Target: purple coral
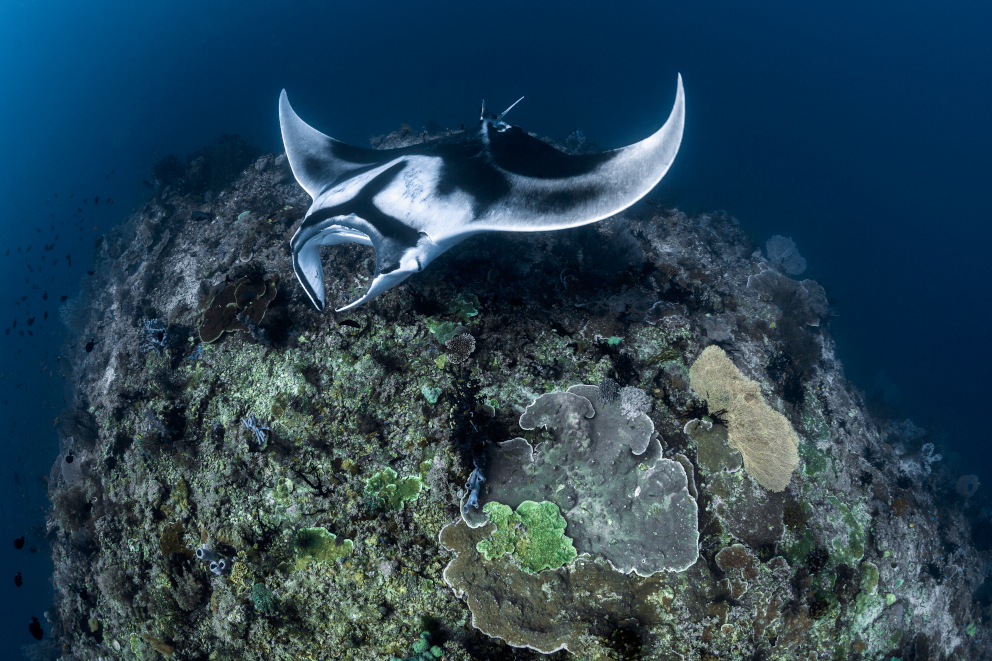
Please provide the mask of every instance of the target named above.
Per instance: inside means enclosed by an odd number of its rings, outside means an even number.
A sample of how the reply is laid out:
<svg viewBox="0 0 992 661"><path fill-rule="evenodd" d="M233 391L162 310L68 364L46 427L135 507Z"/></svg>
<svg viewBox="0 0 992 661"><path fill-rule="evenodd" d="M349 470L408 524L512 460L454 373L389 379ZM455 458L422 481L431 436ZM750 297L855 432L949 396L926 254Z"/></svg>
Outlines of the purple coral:
<svg viewBox="0 0 992 661"><path fill-rule="evenodd" d="M253 433L260 448L264 448L267 442L267 433L271 430L264 422L253 414L249 414L247 417L243 417L241 421L244 426L249 432Z"/></svg>
<svg viewBox="0 0 992 661"><path fill-rule="evenodd" d="M477 465L471 473L467 482L465 488L469 490L468 498L462 510L466 511L470 508L479 509L479 503L478 498L482 483L485 479Z"/></svg>

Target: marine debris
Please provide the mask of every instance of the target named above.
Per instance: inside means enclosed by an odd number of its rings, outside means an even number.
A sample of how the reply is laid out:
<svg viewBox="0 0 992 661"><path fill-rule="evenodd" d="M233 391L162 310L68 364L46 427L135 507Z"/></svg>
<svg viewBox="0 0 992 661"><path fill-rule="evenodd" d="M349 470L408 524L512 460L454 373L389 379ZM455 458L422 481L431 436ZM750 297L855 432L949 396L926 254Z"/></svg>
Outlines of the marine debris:
<svg viewBox="0 0 992 661"><path fill-rule="evenodd" d="M275 287L275 277L294 268L286 247L312 200L296 183L283 154L268 154L221 190L210 190L195 160L162 173L172 181L96 246L94 273L62 314L77 345L62 353L76 391L58 429L62 449L52 465L48 527L55 565L56 604L43 631L66 658L255 660L535 660L546 654L601 661L730 659L987 659L992 632L992 534L988 490L923 428L870 414L863 395L846 380L829 329L831 314L823 289L812 280L795 281L753 247L732 217L635 206L609 221L559 232L490 234L466 242L424 271L347 314L320 313L292 286ZM327 279L327 297L351 301L367 292L377 269L369 246L346 244L324 249L323 268L355 277ZM442 130L379 139L381 145L430 143L448 134ZM147 352L147 319L158 319L170 340ZM245 315L266 334L255 334L237 315Z"/></svg>

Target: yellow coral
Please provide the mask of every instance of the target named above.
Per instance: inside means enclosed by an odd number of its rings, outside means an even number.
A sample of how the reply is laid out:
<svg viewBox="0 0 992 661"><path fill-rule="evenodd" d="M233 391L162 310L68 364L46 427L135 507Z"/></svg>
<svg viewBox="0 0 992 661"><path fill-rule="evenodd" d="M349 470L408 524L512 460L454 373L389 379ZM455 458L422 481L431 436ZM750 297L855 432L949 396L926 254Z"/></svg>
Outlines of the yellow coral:
<svg viewBox="0 0 992 661"><path fill-rule="evenodd" d="M790 481L792 472L798 467L798 437L787 419L768 405L761 394L759 384L746 378L718 346L712 345L706 348L690 368L690 384L697 396L706 400L710 411L726 411L728 444L742 453L745 470L765 488L775 492L783 491Z"/></svg>
<svg viewBox="0 0 992 661"><path fill-rule="evenodd" d="M248 565L242 562L234 562L232 568L230 578L231 583L235 585L239 593L248 590L252 581L251 574Z"/></svg>

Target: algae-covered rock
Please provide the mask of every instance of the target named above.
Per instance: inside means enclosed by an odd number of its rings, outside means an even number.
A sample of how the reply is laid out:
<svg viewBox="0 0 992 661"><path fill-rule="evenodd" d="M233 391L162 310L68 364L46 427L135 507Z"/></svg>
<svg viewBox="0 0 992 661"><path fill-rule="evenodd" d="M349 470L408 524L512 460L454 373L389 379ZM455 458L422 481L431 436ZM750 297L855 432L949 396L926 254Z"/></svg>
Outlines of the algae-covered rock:
<svg viewBox="0 0 992 661"><path fill-rule="evenodd" d="M351 539L338 540L336 535L321 527L301 529L297 532L294 545L295 553L295 560L290 567L294 570L302 569L312 562L331 564L353 552L354 545Z"/></svg>
<svg viewBox="0 0 992 661"><path fill-rule="evenodd" d="M735 472L742 466L742 458L740 452L729 446L726 426L708 421L700 420L693 420L685 425L685 430L697 444L697 453L699 464L702 468L711 473L720 471Z"/></svg>

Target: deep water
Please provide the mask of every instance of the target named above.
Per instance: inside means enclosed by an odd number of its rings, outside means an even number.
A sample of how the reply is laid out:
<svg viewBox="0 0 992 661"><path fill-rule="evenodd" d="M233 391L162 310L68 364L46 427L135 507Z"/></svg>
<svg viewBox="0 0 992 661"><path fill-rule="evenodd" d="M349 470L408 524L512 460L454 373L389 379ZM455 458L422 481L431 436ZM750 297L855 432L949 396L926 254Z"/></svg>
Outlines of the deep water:
<svg viewBox="0 0 992 661"><path fill-rule="evenodd" d="M849 377L892 414L910 418L944 441L944 461L956 461L992 486L992 450L986 417L992 359L984 344L990 323L989 205L992 83L992 4L976 2L932 3L630 2L618 9L591 2L416 3L297 2L289 9L262 2L75 2L10 0L0 3L0 253L2 328L18 325L1 338L3 454L0 548L0 641L15 659L21 645L32 641L27 625L52 599L44 536L45 479L58 450L55 426L68 385L58 373L63 341L58 299L78 292L95 240L153 192L153 164L170 152L183 158L225 134L238 134L265 150L281 150L276 107L283 86L303 119L339 139L358 144L400 126L474 124L481 99L497 111L524 95L507 119L527 130L562 139L577 128L605 149L644 138L666 119L674 95L676 72L684 76L687 102L686 133L678 158L653 197L689 212L722 209L737 217L760 246L773 234L792 236L809 264L808 276L828 287L838 316L830 323ZM87 341L113 342L113 337L68 337L69 351L83 351ZM28 543L17 551L12 541L24 534Z"/></svg>

